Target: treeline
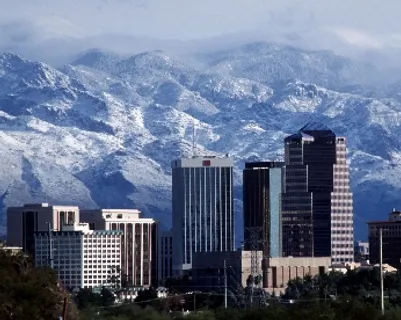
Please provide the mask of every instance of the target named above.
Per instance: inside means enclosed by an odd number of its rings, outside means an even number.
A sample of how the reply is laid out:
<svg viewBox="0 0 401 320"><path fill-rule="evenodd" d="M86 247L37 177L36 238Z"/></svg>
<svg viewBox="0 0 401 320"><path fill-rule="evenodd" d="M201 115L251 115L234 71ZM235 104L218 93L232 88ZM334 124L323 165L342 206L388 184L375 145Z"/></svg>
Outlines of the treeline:
<svg viewBox="0 0 401 320"><path fill-rule="evenodd" d="M140 292L134 302L126 302L119 305L115 304L115 296L105 287L97 295L90 290L82 290L73 298L59 285L56 274L53 270L44 268L38 269L33 267L33 261L25 255L13 255L0 250L0 320L45 320L58 319L62 314L64 297L68 297L68 311L67 320L162 320L177 319L240 320L284 320L288 319L327 320L358 320L401 319L401 273L386 274L384 278L385 298L385 315L381 316L379 289L380 280L379 269L350 271L346 274L334 273L302 279L291 280L283 297L268 297L268 307L247 307L239 306L231 294L228 298L228 309L224 308L224 295L221 287L209 292L191 291L191 279L169 279L165 284L169 289L171 294L165 298L158 298L156 290L151 289ZM182 310L189 310L188 314L183 315Z"/></svg>
<svg viewBox="0 0 401 320"><path fill-rule="evenodd" d="M80 315L82 320L98 319L107 320L164 320L177 319L198 320L269 320L293 320L297 319L318 320L401 320L401 310L397 308L393 308L386 311L386 313L383 317L377 305L363 303L357 299L348 298L335 301L328 301L324 302L318 301L301 302L290 305L271 304L269 307L238 310L239 309L226 309L220 308L212 310L210 309L201 310L184 315L180 312L171 312L159 311L149 306L143 308L134 304L128 304L96 311L88 312L88 309Z"/></svg>
<svg viewBox="0 0 401 320"><path fill-rule="evenodd" d="M321 319L327 320L380 319L401 319L401 273L389 273L384 276L385 302L385 315L381 316L380 305L380 274L378 268L370 270L349 271L345 274L336 272L303 279L296 279L289 281L285 294L279 297L275 296L269 297L267 301L268 307L250 308L240 308L229 296L228 309L224 309L224 296L220 288L210 292L186 292L197 289L191 287L190 279L170 279L165 284L173 294L167 298L157 298L156 290L141 291L134 302L118 306L113 305L109 307L102 304L82 311L82 320L92 319L94 311L98 319L128 320L133 319L188 319L235 320L278 319L282 320L307 318L308 320ZM190 310L189 314L183 315L181 310ZM100 296L96 300L101 301Z"/></svg>
<svg viewBox="0 0 401 320"><path fill-rule="evenodd" d="M378 267L371 269L363 269L359 271L354 270L350 270L345 274L338 272L333 272L313 277L306 277L303 279L296 279L288 281L288 286L285 293L284 298L289 299L314 300L318 299L322 300L335 299L339 297L353 297L366 302L374 302L378 300L380 295L380 271ZM389 273L384 275L384 292L386 304L394 307L401 304L401 272Z"/></svg>

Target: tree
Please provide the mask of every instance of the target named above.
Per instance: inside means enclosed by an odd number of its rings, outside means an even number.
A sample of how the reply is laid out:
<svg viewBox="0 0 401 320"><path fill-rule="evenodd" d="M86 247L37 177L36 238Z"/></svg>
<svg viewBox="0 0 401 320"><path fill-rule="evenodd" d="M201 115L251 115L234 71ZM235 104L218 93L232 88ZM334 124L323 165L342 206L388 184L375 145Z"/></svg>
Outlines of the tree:
<svg viewBox="0 0 401 320"><path fill-rule="evenodd" d="M0 319L4 320L13 319L25 320L26 319L55 319L62 314L63 298L67 293L59 286L57 274L53 270L46 268L34 268L32 259L23 254L11 255L10 253L0 250Z"/></svg>
<svg viewBox="0 0 401 320"><path fill-rule="evenodd" d="M94 293L91 289L85 288L79 291L75 298L76 304L77 302L77 306L80 310L85 309L87 309L92 306L101 306L100 295L96 293Z"/></svg>
<svg viewBox="0 0 401 320"><path fill-rule="evenodd" d="M105 307L113 305L115 301L115 297L113 293L108 289L105 287L103 287L100 294L100 302L103 307Z"/></svg>
<svg viewBox="0 0 401 320"><path fill-rule="evenodd" d="M182 293L194 290L193 286L193 282L191 278L187 275L185 275L181 277L174 277L168 278L163 281L165 286L169 291L171 293Z"/></svg>

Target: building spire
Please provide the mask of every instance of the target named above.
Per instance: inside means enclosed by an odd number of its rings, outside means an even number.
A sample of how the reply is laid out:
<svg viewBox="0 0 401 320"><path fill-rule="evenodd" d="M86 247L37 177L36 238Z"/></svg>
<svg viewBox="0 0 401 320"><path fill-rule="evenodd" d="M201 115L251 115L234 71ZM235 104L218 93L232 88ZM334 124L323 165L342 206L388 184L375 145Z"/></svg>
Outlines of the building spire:
<svg viewBox="0 0 401 320"><path fill-rule="evenodd" d="M193 120L192 127L192 156L195 157L196 157L195 146L195 120Z"/></svg>

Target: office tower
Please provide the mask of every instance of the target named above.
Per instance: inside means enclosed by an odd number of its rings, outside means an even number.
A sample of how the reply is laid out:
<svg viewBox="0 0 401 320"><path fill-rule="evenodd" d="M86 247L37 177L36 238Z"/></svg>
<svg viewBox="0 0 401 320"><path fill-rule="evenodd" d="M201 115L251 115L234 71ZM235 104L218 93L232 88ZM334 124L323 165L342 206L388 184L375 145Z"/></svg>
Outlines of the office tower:
<svg viewBox="0 0 401 320"><path fill-rule="evenodd" d="M158 280L162 280L173 276L172 263L172 242L173 234L171 229L167 231L159 231L158 252L157 256L158 260Z"/></svg>
<svg viewBox="0 0 401 320"><path fill-rule="evenodd" d="M60 231L63 224L72 224L79 221L79 208L75 206L51 206L47 203L40 203L36 204L26 204L21 207L9 207L7 210L7 245L22 247L24 252L34 255L34 233L37 231L46 231L49 229L48 224L50 222L52 230Z"/></svg>
<svg viewBox="0 0 401 320"><path fill-rule="evenodd" d="M35 265L38 267L51 266L50 259L51 257L53 267L65 287L72 291L77 292L81 288L91 288L107 286L112 287L119 287L121 280L120 272L121 256L121 243L122 231L116 230L111 231L99 230L90 230L88 224L82 223L76 223L63 226L63 231L45 232L46 231L35 232ZM52 245L52 257L49 253L49 234Z"/></svg>
<svg viewBox="0 0 401 320"><path fill-rule="evenodd" d="M232 158L201 157L187 158L172 161L172 193L173 235L173 272L178 274L191 269L192 257L192 252L227 251L234 251L234 224L233 201L233 162Z"/></svg>
<svg viewBox="0 0 401 320"><path fill-rule="evenodd" d="M284 162L256 162L254 163L246 163L243 172L243 201L244 223L244 250L252 250L252 241L251 228L259 228L258 233L258 240L257 251L263 251L266 257L281 257L281 215L282 169Z"/></svg>
<svg viewBox="0 0 401 320"><path fill-rule="evenodd" d="M123 286L139 286L148 287L157 283L157 241L158 225L154 219L148 218L142 218L140 210L131 209L96 209L94 210L81 210L80 216L82 222L87 222L92 230L122 230L123 232L121 249L122 253L121 259L122 283Z"/></svg>
<svg viewBox="0 0 401 320"><path fill-rule="evenodd" d="M337 137L333 131L324 125L312 121L301 129L295 134L285 138L285 160L282 203L282 226L283 256L314 257L320 257L331 256L334 263L353 261L354 254L353 249L353 201L349 181L349 167L346 161L346 141L344 137Z"/></svg>
<svg viewBox="0 0 401 320"><path fill-rule="evenodd" d="M394 209L389 215L389 219L386 221L368 221L369 249L369 262L372 264L379 264L379 258L380 248L379 243L379 230L382 229L382 243L383 263L388 264L393 267L397 268L401 268L401 212Z"/></svg>

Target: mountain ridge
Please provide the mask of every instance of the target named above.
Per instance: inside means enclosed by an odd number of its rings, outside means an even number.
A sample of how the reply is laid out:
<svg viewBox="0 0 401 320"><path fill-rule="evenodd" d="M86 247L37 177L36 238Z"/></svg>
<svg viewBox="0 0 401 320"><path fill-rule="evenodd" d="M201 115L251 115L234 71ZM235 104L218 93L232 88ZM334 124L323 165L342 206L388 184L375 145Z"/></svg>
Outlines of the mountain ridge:
<svg viewBox="0 0 401 320"><path fill-rule="evenodd" d="M103 207L140 208L147 216L156 217L165 228L170 225L171 203L171 175L170 162L175 158L193 155L192 132L195 127L195 150L197 154L230 155L236 160L235 177L237 236L241 237L241 170L245 160L275 160L283 158L283 137L295 132L311 120L323 122L337 133L348 137L348 152L355 203L357 238L364 237L366 233L365 221L385 214L400 203L398 198L401 156L401 145L397 137L401 132L401 105L396 96L398 91L385 97L366 95L363 89L360 93L335 91L345 87L344 79L337 79L335 71L318 72L315 84L306 81L320 65L301 65L304 70L289 80L285 80L296 61L288 59L287 47L274 46L275 60L279 59L281 50L284 57L273 73L266 76L267 82L259 78L273 63L270 56L261 53L271 50L271 45L258 43L256 53L251 50L242 56L238 54L244 47L235 48L231 54L216 53L216 58L226 67L235 59L240 67L240 58L253 67L222 73L212 62L201 68L195 68L157 51L126 57L94 50L59 69L10 54L0 55L0 136L3 142L0 149L6 156L0 160L2 180L0 184L2 207L36 201L81 205L85 207ZM335 61L345 61L344 69L353 62L339 56ZM249 70L256 70L259 63L261 71L250 77ZM309 55L306 51L299 50L294 57ZM331 56L321 63L325 66L332 64ZM278 66L288 64L281 72ZM350 81L348 86L360 85ZM358 79L357 72L351 79ZM323 58L327 53L319 53Z"/></svg>

